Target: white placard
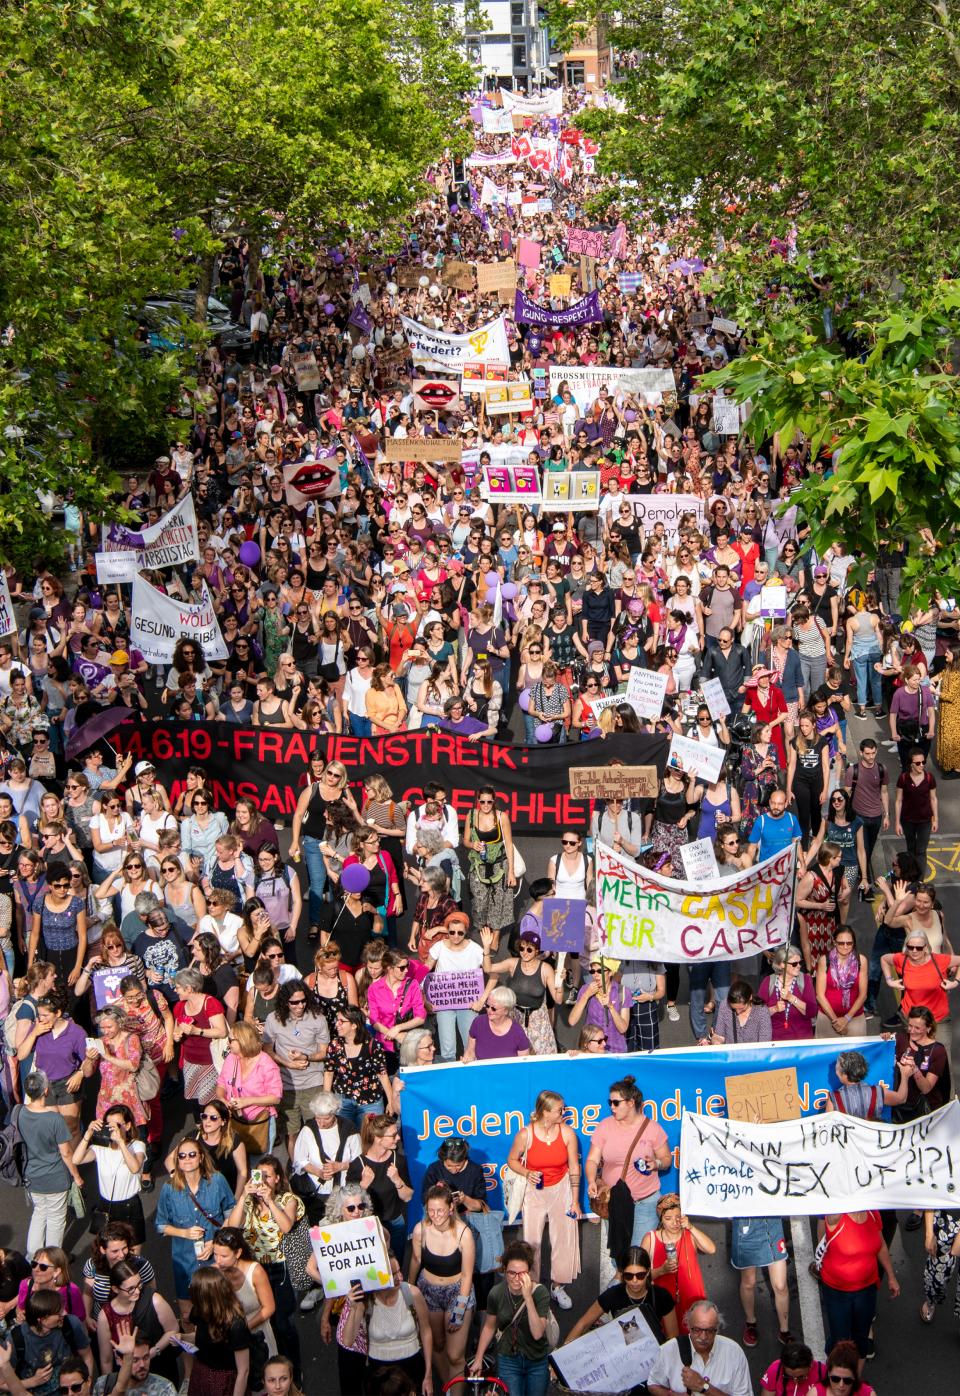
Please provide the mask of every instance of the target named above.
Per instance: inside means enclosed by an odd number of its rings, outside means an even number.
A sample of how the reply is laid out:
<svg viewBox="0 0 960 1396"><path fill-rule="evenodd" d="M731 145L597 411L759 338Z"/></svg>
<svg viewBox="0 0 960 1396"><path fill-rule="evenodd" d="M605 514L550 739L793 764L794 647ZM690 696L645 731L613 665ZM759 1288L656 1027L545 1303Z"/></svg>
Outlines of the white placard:
<svg viewBox="0 0 960 1396"><path fill-rule="evenodd" d="M734 398L728 396L722 392L716 392L713 398L713 424L715 433L719 435L735 435L739 434L741 424L739 406Z"/></svg>
<svg viewBox="0 0 960 1396"><path fill-rule="evenodd" d="M17 624L12 601L5 572L0 568L0 635L5 635L17 632Z"/></svg>
<svg viewBox="0 0 960 1396"><path fill-rule="evenodd" d="M202 587L202 601L198 604L185 603L167 596L138 576L133 582L130 628L130 645L152 663L170 662L176 645L181 638L191 638L202 648L205 660L227 660L228 654L206 583Z"/></svg>
<svg viewBox="0 0 960 1396"><path fill-rule="evenodd" d="M960 1186L960 1102L954 1099L941 1108L906 1125L868 1121L841 1112L767 1124L747 1124L684 1112L682 1121L680 1182L681 1208L686 1215L724 1217L840 1215L869 1210L956 1210ZM845 1045L856 1048L856 1038Z"/></svg>
<svg viewBox="0 0 960 1396"><path fill-rule="evenodd" d="M648 532L658 523L662 523L668 535L677 530L683 513L691 513L695 516L698 528L704 528L706 523L706 502L698 496L663 494L621 496L630 504L640 525Z"/></svg>
<svg viewBox="0 0 960 1396"><path fill-rule="evenodd" d="M466 334L446 334L403 316L401 322L410 344L414 366L460 371L465 363L494 361L510 363L510 354L504 318L500 317Z"/></svg>
<svg viewBox="0 0 960 1396"><path fill-rule="evenodd" d="M731 707L723 688L721 681L717 678L703 679L700 685L704 701L708 707L711 718L715 721L722 719L731 712Z"/></svg>
<svg viewBox="0 0 960 1396"><path fill-rule="evenodd" d="M659 1342L639 1308L621 1314L612 1321L555 1350L552 1356L570 1391L589 1393L627 1390L644 1383L652 1370L659 1354Z"/></svg>
<svg viewBox="0 0 960 1396"><path fill-rule="evenodd" d="M626 696L640 718L658 719L661 715L670 675L653 670L634 667L629 672Z"/></svg>
<svg viewBox="0 0 960 1396"><path fill-rule="evenodd" d="M675 734L672 739L668 759L670 766L679 766L686 776L694 776L711 785L718 782L726 753L726 747L703 743Z"/></svg>
<svg viewBox="0 0 960 1396"><path fill-rule="evenodd" d="M140 571L179 566L200 559L199 542L193 495L187 495L154 525L137 531L120 524L104 526L102 532L102 551L96 553L97 580L101 583L134 581Z"/></svg>
<svg viewBox="0 0 960 1396"><path fill-rule="evenodd" d="M310 1238L324 1296L330 1298L348 1294L352 1282L359 1281L366 1293L392 1287L392 1277L387 1238L378 1219L373 1216L355 1220L310 1227Z"/></svg>
<svg viewBox="0 0 960 1396"><path fill-rule="evenodd" d="M760 613L762 617L777 618L785 618L787 611L787 591L785 586L781 584L771 584L762 587L760 593Z"/></svg>
<svg viewBox="0 0 960 1396"><path fill-rule="evenodd" d="M716 859L712 839L703 838L686 844L678 845L676 851L679 856L685 879L694 882L715 879L721 875Z"/></svg>
<svg viewBox="0 0 960 1396"><path fill-rule="evenodd" d="M660 875L598 841L596 848L596 930L604 953L615 959L697 963L719 960L734 960L769 950L788 941L793 925L797 841L781 852L733 876L698 882Z"/></svg>
<svg viewBox="0 0 960 1396"><path fill-rule="evenodd" d="M649 407L662 404L664 393L676 393L676 384L672 370L649 367L633 368L601 366L595 367L571 366L550 366L550 392L553 397L560 391L560 384L565 382L578 406L585 412L591 407L602 389L606 388L610 395L628 394L643 400Z"/></svg>
<svg viewBox="0 0 960 1396"><path fill-rule="evenodd" d="M594 714L598 718L602 712L610 708L617 707L623 704L633 707L632 702L624 695L607 695L597 698L588 698L587 700Z"/></svg>
<svg viewBox="0 0 960 1396"><path fill-rule="evenodd" d="M537 95L529 96L503 89L501 95L504 110L522 115L561 117L563 109L563 89L558 87Z"/></svg>
<svg viewBox="0 0 960 1396"><path fill-rule="evenodd" d="M481 122L484 134L512 134L513 128L511 111L498 108L482 107Z"/></svg>
<svg viewBox="0 0 960 1396"><path fill-rule="evenodd" d="M739 333L739 327L738 322L720 317L714 316L712 322L713 329L731 337L736 337Z"/></svg>

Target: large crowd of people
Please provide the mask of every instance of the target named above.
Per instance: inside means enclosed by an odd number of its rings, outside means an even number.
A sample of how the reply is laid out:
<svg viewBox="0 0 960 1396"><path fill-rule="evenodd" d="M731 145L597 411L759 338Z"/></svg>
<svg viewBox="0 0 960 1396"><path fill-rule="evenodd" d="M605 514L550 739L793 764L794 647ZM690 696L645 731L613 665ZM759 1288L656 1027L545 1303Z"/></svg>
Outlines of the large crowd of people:
<svg viewBox="0 0 960 1396"><path fill-rule="evenodd" d="M610 223L604 256L566 255L596 181L572 92L561 116L515 116L513 135L486 135L476 107L474 156L437 161L401 254L378 256L375 238L265 262L244 240L230 242L219 261L219 291L234 320L252 330L252 359L222 355L215 344L171 416L170 452L129 477L116 502L145 528L189 494L198 518L199 556L193 564L149 574L166 595L197 602L209 590L225 644L226 660L181 636L169 663L150 664L131 640L131 586L97 581L96 554L106 522L63 502L69 565L31 575L5 569L20 632L0 639L0 1007L6 1124L0 1171L22 1168L29 1229L0 1253L0 1389L37 1396L293 1396L332 1388L301 1355L301 1332L317 1323L344 1396L438 1391L495 1369L508 1396L545 1396L559 1315L573 1309L585 1227L601 1222L600 1268L590 1304L563 1320L563 1343L638 1309L658 1339L661 1356L633 1396L757 1390L743 1348L775 1352L760 1391L870 1396L881 1274L899 1292L890 1252L898 1217L869 1211L820 1222L825 1350L814 1353L794 1333L786 1243L779 1217L733 1223L730 1263L739 1272L742 1342L723 1336L700 1259L718 1249L659 1179L675 1165L664 1130L643 1112L643 1058L604 1072L605 1055L659 1049L664 1022L677 1044L767 1043L789 1065L791 1043L822 1037L836 1043L839 1086L831 1107L869 1119L885 1108L908 1122L951 1098L950 997L960 968L925 857L939 819L934 753L942 774L959 768L960 612L951 598L904 614L898 578L907 543L890 539L866 571L839 544L817 553L790 492L812 472L831 472L806 441L774 439L760 447L742 437L700 379L740 351L739 330L715 323L682 222L664 229ZM712 784L669 767L654 798L596 801L590 831L556 828L524 856L492 785L463 818L440 778L403 800L388 770L363 769L360 780L319 745L301 771L291 829L264 816L250 797L224 805L202 763L172 782L160 761L117 757L103 714L137 723L226 723L363 737L433 727L538 746L602 742L616 734L665 733L726 750ZM771 957L691 968L606 958L593 936L580 956L547 954L542 924L544 898L593 896L594 840L671 877L678 848L711 839L720 871L735 873L794 842L799 850L796 934ZM402 1146L403 1067L548 1056L551 1061L505 1172L526 1182L515 1233L503 1228L466 1139L444 1140L417 1197ZM553 314L553 328L506 321L509 381L534 387L531 411L495 414L471 379L450 381L445 407L427 406L413 380L440 375L412 365L402 315L447 333L470 334L502 313L498 293L448 267L519 256L520 287ZM325 1299L305 1229L377 1216L391 1247L389 1287ZM596 472L595 507L555 513L542 505L498 504L482 468L511 458L542 476ZM933 1322L956 1266L960 1212L907 1214L928 1256L920 1319ZM597 1057L598 1097L610 1105L587 1145L567 1121L555 1057L566 1051ZM468 1008L430 1003L429 972L478 971L483 988ZM897 1078L876 1085L852 1039L882 1030L896 1037ZM626 694L634 669L666 678L658 718L639 718ZM599 291L600 319L568 329L561 314L578 292ZM404 454L387 442L460 443L460 459ZM624 386L621 369L672 374L673 391ZM311 501L288 481L323 474L324 492ZM683 496L684 508L651 523L650 506ZM881 833L897 839L889 876L878 851ZM313 354L320 387L303 388L303 356ZM729 712L706 701L702 685L717 680ZM865 911L876 906L877 933L864 937Z"/></svg>

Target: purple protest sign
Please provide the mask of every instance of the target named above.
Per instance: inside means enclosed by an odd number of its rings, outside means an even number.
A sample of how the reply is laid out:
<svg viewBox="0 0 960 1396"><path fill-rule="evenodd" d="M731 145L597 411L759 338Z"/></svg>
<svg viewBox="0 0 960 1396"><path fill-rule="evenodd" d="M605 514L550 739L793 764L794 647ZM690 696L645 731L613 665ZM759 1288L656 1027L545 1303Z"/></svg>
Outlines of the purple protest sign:
<svg viewBox="0 0 960 1396"><path fill-rule="evenodd" d="M536 303L518 290L515 299L514 318L517 323L530 324L549 328L568 326L578 326L603 320L603 313L600 303L599 291L595 291L563 310L555 311Z"/></svg>
<svg viewBox="0 0 960 1396"><path fill-rule="evenodd" d="M373 332L374 326L372 320L366 311L362 303L358 300L354 305L349 318L348 324L352 325L360 330L362 334L369 335Z"/></svg>
<svg viewBox="0 0 960 1396"><path fill-rule="evenodd" d="M94 971L91 977L95 1006L98 1011L119 1001L121 997L120 986L121 981L127 976L124 969L100 968Z"/></svg>
<svg viewBox="0 0 960 1396"><path fill-rule="evenodd" d="M481 970L465 971L435 972L428 976L424 982L424 994L435 1012L470 1009L484 991L484 976Z"/></svg>
<svg viewBox="0 0 960 1396"><path fill-rule="evenodd" d="M545 953L558 952L583 953L586 928L586 904L584 900L568 898L545 898L543 904L541 921L542 929L542 949Z"/></svg>

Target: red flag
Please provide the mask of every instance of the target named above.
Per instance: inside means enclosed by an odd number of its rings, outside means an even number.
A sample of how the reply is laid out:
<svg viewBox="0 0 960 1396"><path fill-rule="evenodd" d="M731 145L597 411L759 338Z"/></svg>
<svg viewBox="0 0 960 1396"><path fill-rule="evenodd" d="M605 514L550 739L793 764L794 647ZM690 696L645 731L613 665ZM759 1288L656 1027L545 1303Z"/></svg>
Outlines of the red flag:
<svg viewBox="0 0 960 1396"><path fill-rule="evenodd" d="M513 135L512 142L512 153L515 158L520 159L528 158L532 149L530 137L525 134Z"/></svg>
<svg viewBox="0 0 960 1396"><path fill-rule="evenodd" d="M599 144L587 137L583 137L581 145L584 154L595 156L599 150Z"/></svg>

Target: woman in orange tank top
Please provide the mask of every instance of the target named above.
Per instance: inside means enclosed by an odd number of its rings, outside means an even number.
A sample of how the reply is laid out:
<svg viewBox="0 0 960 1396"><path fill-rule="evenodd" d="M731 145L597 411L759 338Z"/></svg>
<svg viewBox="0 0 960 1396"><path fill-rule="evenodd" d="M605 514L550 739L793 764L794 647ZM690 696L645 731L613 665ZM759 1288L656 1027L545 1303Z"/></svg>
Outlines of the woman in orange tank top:
<svg viewBox="0 0 960 1396"><path fill-rule="evenodd" d="M582 1216L578 1201L581 1168L577 1135L562 1119L565 1106L563 1098L553 1091L543 1091L538 1096L530 1124L522 1128L514 1138L506 1165L514 1172L528 1179L523 1201L523 1239L534 1247L533 1277L539 1275L539 1252L545 1224L549 1224L551 1243L551 1294L558 1307L568 1310L573 1304L564 1287L580 1274L578 1222Z"/></svg>

